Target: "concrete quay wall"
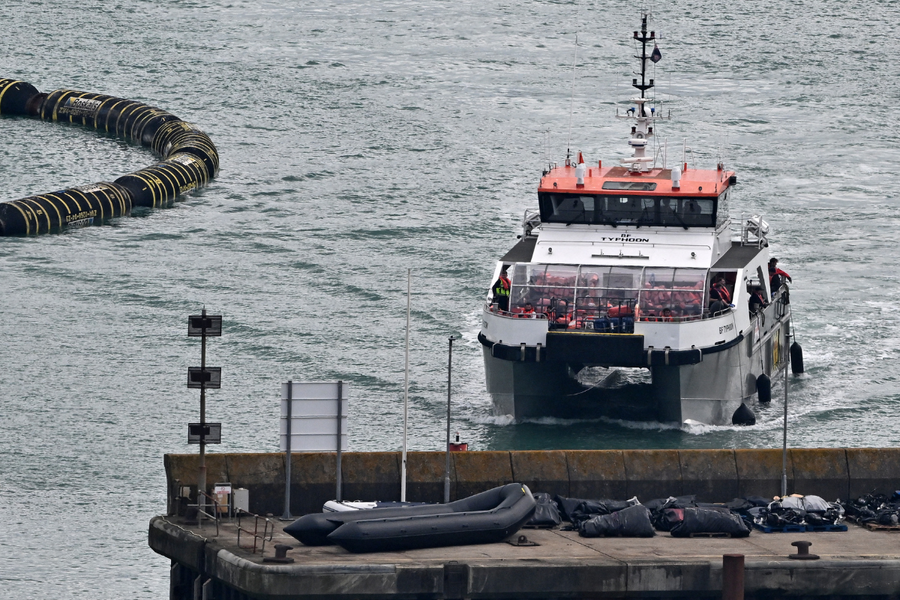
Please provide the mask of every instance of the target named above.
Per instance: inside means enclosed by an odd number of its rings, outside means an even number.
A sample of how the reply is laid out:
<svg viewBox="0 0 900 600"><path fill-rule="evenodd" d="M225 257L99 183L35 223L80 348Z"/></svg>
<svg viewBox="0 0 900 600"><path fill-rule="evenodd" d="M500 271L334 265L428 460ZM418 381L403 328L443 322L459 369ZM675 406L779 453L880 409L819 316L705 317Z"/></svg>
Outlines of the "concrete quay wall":
<svg viewBox="0 0 900 600"><path fill-rule="evenodd" d="M704 501L726 501L746 495L773 496L781 493L782 451L773 449L716 449L708 450L612 450L459 452L451 454L450 483L451 501L513 481L524 483L533 491L571 497L624 499L636 496L642 500L693 493ZM815 494L830 500L852 498L874 491L889 493L900 487L900 448L836 448L832 449L788 449L787 461L788 493ZM207 481L210 488L217 482L230 482L234 488L249 489L250 513L281 515L284 509L285 453L206 454ZM342 499L347 500L400 500L401 460L400 452L347 452L342 454ZM336 455L332 453L296 453L291 460L291 512L294 516L320 511L323 503L336 497ZM407 470L407 501L441 502L443 498L445 459L444 452L409 452ZM200 457L195 454L168 454L164 458L168 484L169 514L174 514L179 487L191 487L191 497L195 499Z"/></svg>

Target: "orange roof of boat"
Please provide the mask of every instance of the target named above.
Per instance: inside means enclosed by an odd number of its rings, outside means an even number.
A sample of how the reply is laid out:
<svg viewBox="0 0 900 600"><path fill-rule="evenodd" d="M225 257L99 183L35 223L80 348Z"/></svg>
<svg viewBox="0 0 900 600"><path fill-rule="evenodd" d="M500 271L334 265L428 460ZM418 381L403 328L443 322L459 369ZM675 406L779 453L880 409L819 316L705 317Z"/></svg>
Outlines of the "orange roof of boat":
<svg viewBox="0 0 900 600"><path fill-rule="evenodd" d="M636 172L622 166L606 167L585 165L584 184L577 184L576 165L555 167L542 177L538 192L617 194L627 194L666 196L716 197L736 181L734 171L720 170L685 169L681 175L679 188L673 187L672 170L656 168ZM652 183L657 184L651 189L641 183ZM603 188L608 181L614 185Z"/></svg>

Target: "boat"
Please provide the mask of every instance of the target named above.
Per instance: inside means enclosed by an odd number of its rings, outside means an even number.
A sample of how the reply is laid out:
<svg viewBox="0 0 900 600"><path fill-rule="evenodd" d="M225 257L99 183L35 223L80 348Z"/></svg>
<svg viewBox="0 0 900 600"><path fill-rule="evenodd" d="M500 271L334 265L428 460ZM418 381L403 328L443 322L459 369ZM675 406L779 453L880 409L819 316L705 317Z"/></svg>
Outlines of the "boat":
<svg viewBox="0 0 900 600"><path fill-rule="evenodd" d="M799 346L787 348L792 318L787 276L770 277L769 225L760 215L747 215L734 222L728 212L734 206L737 175L719 160L714 168L702 169L689 162L685 145L680 163L668 165L667 144L660 144L654 127L667 118L647 93L655 84L647 69L661 57L654 31L648 31L648 13L643 12L640 31L633 32L640 67L631 83L640 93L619 118L629 122L628 143L632 153L617 164L586 163L583 152L568 152L564 164L545 167L538 188L538 210L526 209L519 241L497 262L483 309L479 340L482 345L487 387L496 412L520 420L547 417L581 418L602 416L678 424L754 424L754 400L770 401L772 379L786 367L791 351L802 365Z"/></svg>
<svg viewBox="0 0 900 600"><path fill-rule="evenodd" d="M307 514L285 527L284 531L306 545L313 546L337 544L353 552L370 552L499 542L514 534L531 518L535 508L535 500L528 487L519 483L512 483L445 504L432 504L391 508L376 508Z"/></svg>

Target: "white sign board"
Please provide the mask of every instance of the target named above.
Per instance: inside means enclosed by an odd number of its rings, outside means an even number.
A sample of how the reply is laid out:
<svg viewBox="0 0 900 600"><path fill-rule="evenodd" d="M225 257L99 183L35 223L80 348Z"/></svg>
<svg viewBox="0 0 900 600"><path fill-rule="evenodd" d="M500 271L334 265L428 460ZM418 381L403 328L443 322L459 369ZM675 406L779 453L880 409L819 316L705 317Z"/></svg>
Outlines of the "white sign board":
<svg viewBox="0 0 900 600"><path fill-rule="evenodd" d="M281 385L280 451L287 451L287 430L290 423L291 452L337 451L338 389L338 382L290 382ZM343 382L340 393L341 399L341 451L347 450L348 442L348 419L350 384ZM288 401L289 392L292 400ZM290 419L287 418L290 408Z"/></svg>

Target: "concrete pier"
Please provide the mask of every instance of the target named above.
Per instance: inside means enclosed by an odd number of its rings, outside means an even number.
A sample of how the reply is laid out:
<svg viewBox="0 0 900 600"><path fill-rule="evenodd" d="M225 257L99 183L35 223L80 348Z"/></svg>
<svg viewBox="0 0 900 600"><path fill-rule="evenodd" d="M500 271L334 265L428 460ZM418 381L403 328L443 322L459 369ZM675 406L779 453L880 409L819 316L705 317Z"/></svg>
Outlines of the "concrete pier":
<svg viewBox="0 0 900 600"><path fill-rule="evenodd" d="M226 519L199 527L185 516L185 504L196 499L197 455L166 455L165 460L170 498L168 515L152 519L148 536L151 549L172 560L172 600L325 599L411 599L596 598L722 598L723 555L744 555L746 599L813 598L871 600L900 599L900 535L850 525L848 532L772 533L753 532L749 538L673 538L664 533L652 538L580 538L576 532L558 530L521 530L534 545L495 544L356 555L338 547L305 547L282 531L285 522L269 517L275 533L264 542L248 533L256 525L260 534L267 520L245 518L239 545L237 524ZM782 462L780 450L722 450L471 452L454 454L451 472L452 500L514 481L528 484L532 490L571 497L624 499L635 495L644 501L672 495L696 494L701 501L719 502L746 495L772 496L780 493ZM831 501L856 497L874 491L889 493L900 487L900 449L794 449L788 455L788 493L817 494ZM284 508L284 454L215 454L206 456L210 484L226 481L249 491L251 513L281 515ZM396 500L399 496L399 453L346 453L341 464L345 499ZM335 494L334 454L304 454L292 456L292 515L316 512ZM443 498L443 453L409 453L408 500L438 502ZM798 550L790 543L806 540L819 560L789 559ZM277 545L293 563L275 563ZM193 498L178 498L186 490Z"/></svg>
<svg viewBox="0 0 900 600"><path fill-rule="evenodd" d="M847 532L785 533L753 533L747 538L674 538L662 533L653 538L582 538L574 531L522 529L519 533L538 546L516 546L504 543L357 555L338 547L306 547L281 531L282 522L264 552L248 550L252 542L245 534L238 549L234 524L220 524L219 536L210 522L198 529L173 518L157 517L150 522L150 547L173 561L172 600L247 600L251 599L280 600L370 599L375 600L554 598L622 599L629 598L722 598L723 554L745 555L745 599L812 598L871 600L900 597L900 534L873 532L852 524ZM790 543L802 540L813 542L809 551L820 556L820 560L802 561L787 558L798 551ZM290 545L291 564L266 563L263 559L275 557L275 544ZM194 596L195 589L206 589L206 596Z"/></svg>

